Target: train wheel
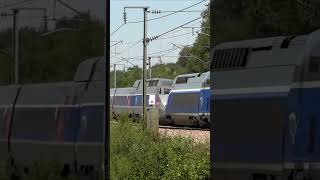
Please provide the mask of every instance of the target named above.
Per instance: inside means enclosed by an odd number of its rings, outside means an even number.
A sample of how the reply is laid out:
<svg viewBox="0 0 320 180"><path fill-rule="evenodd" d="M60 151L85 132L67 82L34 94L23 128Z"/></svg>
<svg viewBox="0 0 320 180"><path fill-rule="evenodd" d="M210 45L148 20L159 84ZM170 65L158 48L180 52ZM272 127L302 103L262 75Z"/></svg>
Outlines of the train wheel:
<svg viewBox="0 0 320 180"><path fill-rule="evenodd" d="M288 179L289 180L312 180L312 177L304 171L300 170L299 171L295 170L296 171L292 171Z"/></svg>
<svg viewBox="0 0 320 180"><path fill-rule="evenodd" d="M21 176L18 170L18 168L14 161L15 160L11 157L10 157L7 162L7 172L10 178L10 180L20 180L21 178Z"/></svg>

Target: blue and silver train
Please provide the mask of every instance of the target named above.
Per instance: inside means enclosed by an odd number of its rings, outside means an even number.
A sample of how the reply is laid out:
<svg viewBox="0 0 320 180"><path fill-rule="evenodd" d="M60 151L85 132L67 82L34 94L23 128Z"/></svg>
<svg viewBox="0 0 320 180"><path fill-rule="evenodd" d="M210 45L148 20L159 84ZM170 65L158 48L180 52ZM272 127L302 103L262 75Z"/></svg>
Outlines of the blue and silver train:
<svg viewBox="0 0 320 180"><path fill-rule="evenodd" d="M129 115L129 117L142 117L142 80L136 80L133 87L127 88L115 88L110 90L110 111L115 117L122 113L125 113ZM160 78L153 78L147 80L146 84L147 88L146 87L147 93L147 108L159 108L160 118L163 118L168 95L171 90L172 84L172 80L168 79Z"/></svg>
<svg viewBox="0 0 320 180"><path fill-rule="evenodd" d="M160 125L190 126L205 127L209 127L210 105L210 72L206 72L201 74L202 73L185 74L177 76L173 81L168 79L154 78L147 81L147 108L158 108L160 113L159 122ZM142 114L142 91L141 80L137 80L131 88L119 88L110 90L110 110L115 117L122 113L127 113L131 117L140 117Z"/></svg>
<svg viewBox="0 0 320 180"><path fill-rule="evenodd" d="M278 180L282 179L289 180L315 180L320 179L320 47L320 30L301 36L284 36L223 43L214 47L212 54L211 77L211 105L212 116L211 117L211 153L212 173L215 180L246 180L271 179Z"/></svg>
<svg viewBox="0 0 320 180"><path fill-rule="evenodd" d="M74 78L74 81L66 82L36 84L18 85L0 86L0 162L7 162L13 173L17 176L22 177L30 171L28 169L33 162L56 162L60 164L61 168L61 175L65 177L72 173L77 173L83 176L97 176L101 171L103 161L103 125L105 113L104 103L105 99L105 62L104 58L92 58L81 63Z"/></svg>
<svg viewBox="0 0 320 180"><path fill-rule="evenodd" d="M202 127L209 126L210 112L210 72L191 74L181 75L176 78L175 84L172 91L170 92L166 108L166 123L181 126L193 126Z"/></svg>

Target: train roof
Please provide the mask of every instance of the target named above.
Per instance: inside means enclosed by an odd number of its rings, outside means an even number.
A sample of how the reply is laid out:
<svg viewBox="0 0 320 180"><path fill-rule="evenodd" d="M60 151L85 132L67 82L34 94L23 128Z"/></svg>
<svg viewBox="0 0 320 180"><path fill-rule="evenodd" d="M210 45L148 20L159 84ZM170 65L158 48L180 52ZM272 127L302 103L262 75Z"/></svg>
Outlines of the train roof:
<svg viewBox="0 0 320 180"><path fill-rule="evenodd" d="M19 93L19 97L17 100L17 105L45 105L56 104L54 105L60 104L58 105L67 104L72 104L73 102L73 98L76 92L76 84L73 82L60 82L56 83L51 83L31 84L23 85Z"/></svg>
<svg viewBox="0 0 320 180"><path fill-rule="evenodd" d="M240 41L223 43L215 47L212 52L212 60L210 69L214 71L212 79L214 79L216 88L229 88L234 87L243 88L251 86L285 85L290 84L293 80L293 74L295 71L297 66L300 67L312 57L320 57L320 30L319 30L309 34L298 36L282 36L258 39Z"/></svg>
<svg viewBox="0 0 320 180"><path fill-rule="evenodd" d="M93 58L87 59L81 62L78 66L77 71L74 77L74 81L77 82L97 81L105 81L105 72L106 74L105 65L105 58L103 57L95 57Z"/></svg>
<svg viewBox="0 0 320 180"><path fill-rule="evenodd" d="M147 87L163 87L161 86L171 87L173 82L173 80L164 78L150 78L152 79L147 79L146 83ZM135 88L137 84L139 89L140 89L144 88L142 86L142 80L140 79L135 82L134 86Z"/></svg>
<svg viewBox="0 0 320 180"><path fill-rule="evenodd" d="M184 88L185 84L189 81L187 80L191 78L197 77L201 74L199 73L188 73L190 74L185 74L179 75L174 79L172 87L174 88L172 89L179 89Z"/></svg>
<svg viewBox="0 0 320 180"><path fill-rule="evenodd" d="M133 92L135 88L130 87L128 88L117 88L116 91L116 95L120 95L118 94L125 95L129 95L133 93L131 92Z"/></svg>
<svg viewBox="0 0 320 180"><path fill-rule="evenodd" d="M211 79L210 78L210 71L206 72L200 74L196 77L190 78L186 81L188 82L184 84L180 84L180 85L175 87L174 89L176 90L179 89L179 90L184 89L196 89L201 88L206 86L207 80Z"/></svg>

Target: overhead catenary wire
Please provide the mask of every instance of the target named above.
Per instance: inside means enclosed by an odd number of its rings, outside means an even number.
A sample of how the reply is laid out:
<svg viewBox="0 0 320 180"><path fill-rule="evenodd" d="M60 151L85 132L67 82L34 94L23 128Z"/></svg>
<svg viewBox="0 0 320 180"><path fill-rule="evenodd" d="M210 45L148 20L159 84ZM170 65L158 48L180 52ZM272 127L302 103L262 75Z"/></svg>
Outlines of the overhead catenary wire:
<svg viewBox="0 0 320 180"><path fill-rule="evenodd" d="M199 4L203 3L204 2L208 0L203 0L199 2L191 5L187 7L177 11L170 13L169 14L154 18L149 19L146 21L152 21L167 17L178 13L181 12L182 12L187 9L189 9L193 7L198 5ZM130 22L126 22L131 24L136 23L141 23L145 21L128 21Z"/></svg>
<svg viewBox="0 0 320 180"><path fill-rule="evenodd" d="M20 1L8 4L4 4L3 6L0 6L0 9L2 9L14 7L20 5L22 5L26 3L31 3L32 1L36 1L34 0L24 0Z"/></svg>
<svg viewBox="0 0 320 180"><path fill-rule="evenodd" d="M169 33L186 25L197 20L202 18L203 17L199 17L195 19L194 19L183 24L172 29L158 35L154 36L150 38L149 37L149 41L152 41L159 38L159 37L164 36L164 35Z"/></svg>
<svg viewBox="0 0 320 180"><path fill-rule="evenodd" d="M124 23L122 24L114 31L109 35L111 36L117 32L119 30L126 24Z"/></svg>
<svg viewBox="0 0 320 180"><path fill-rule="evenodd" d="M154 39L157 40L161 40L170 39L183 36L188 35L193 33L191 32L187 32L189 33L178 34L180 35L171 36L162 38Z"/></svg>
<svg viewBox="0 0 320 180"><path fill-rule="evenodd" d="M143 41L143 39L139 39L141 40L136 41L134 44L127 48L123 50L119 53L111 57L112 58L117 56L132 48L138 44L139 43Z"/></svg>
<svg viewBox="0 0 320 180"><path fill-rule="evenodd" d="M173 48L172 48L160 51L148 53L148 55L158 54L161 53L168 52L172 52L178 49L179 48L175 47ZM138 56L134 57L126 57L126 59L135 59L143 57L141 56Z"/></svg>

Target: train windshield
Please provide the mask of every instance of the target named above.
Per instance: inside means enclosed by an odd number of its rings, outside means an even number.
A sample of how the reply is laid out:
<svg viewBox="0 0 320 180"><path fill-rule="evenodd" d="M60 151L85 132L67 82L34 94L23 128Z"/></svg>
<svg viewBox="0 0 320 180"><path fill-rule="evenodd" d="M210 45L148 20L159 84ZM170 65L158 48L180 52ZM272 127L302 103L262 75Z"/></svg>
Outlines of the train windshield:
<svg viewBox="0 0 320 180"><path fill-rule="evenodd" d="M171 90L171 89L164 88L164 94L169 94Z"/></svg>
<svg viewBox="0 0 320 180"><path fill-rule="evenodd" d="M150 80L148 86L149 87L154 87L158 85L158 81L160 80Z"/></svg>
<svg viewBox="0 0 320 180"><path fill-rule="evenodd" d="M207 79L204 84L204 87L210 87L210 79Z"/></svg>
<svg viewBox="0 0 320 180"><path fill-rule="evenodd" d="M190 76L192 77L178 77L176 81L176 84L183 84L187 83L187 82L189 78L193 78L195 76Z"/></svg>

